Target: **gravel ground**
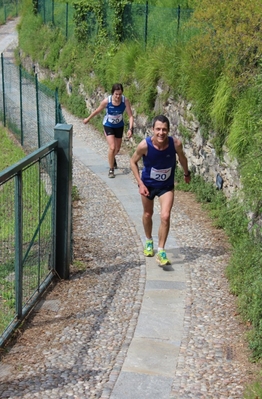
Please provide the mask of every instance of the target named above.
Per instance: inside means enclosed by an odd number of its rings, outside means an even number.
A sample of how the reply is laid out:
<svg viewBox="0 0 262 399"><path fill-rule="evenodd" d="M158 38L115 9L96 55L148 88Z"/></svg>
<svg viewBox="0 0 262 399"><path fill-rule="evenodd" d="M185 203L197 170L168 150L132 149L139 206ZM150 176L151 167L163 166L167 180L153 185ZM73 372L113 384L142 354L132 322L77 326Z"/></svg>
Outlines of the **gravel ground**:
<svg viewBox="0 0 262 399"><path fill-rule="evenodd" d="M101 180L74 158L73 171L73 184L78 187L80 199L74 202L73 217L74 259L69 280L55 283L18 333L15 342L9 344L2 356L0 366L0 398L83 399L108 398L121 367L135 328L142 299L145 281L145 270L141 243L121 204ZM250 354L244 339L247 328L238 319L234 297L230 295L224 271L230 255L230 250L223 232L215 229L200 205L195 202L192 194L177 192L171 224L181 251L186 257L187 289L186 316L184 322L184 333L170 399L202 398L207 399L242 399L244 386L256 376L257 367L248 360ZM88 146L106 158L107 146L103 136L64 110L66 122L73 125L74 135L86 141ZM116 160L121 167L129 168L128 150L122 149Z"/></svg>

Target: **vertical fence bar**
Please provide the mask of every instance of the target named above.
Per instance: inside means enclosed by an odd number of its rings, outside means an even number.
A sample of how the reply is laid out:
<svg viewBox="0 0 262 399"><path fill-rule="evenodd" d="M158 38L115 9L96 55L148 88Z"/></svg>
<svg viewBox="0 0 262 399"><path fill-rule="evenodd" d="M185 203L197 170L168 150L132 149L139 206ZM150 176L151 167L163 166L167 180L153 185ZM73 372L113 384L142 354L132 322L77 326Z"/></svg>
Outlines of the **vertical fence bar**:
<svg viewBox="0 0 262 399"><path fill-rule="evenodd" d="M22 217L22 171L19 171L15 177L15 237L15 288L16 294L16 312L19 320L22 316L22 294L23 290L22 283L22 239L23 233L22 226L23 228Z"/></svg>
<svg viewBox="0 0 262 399"><path fill-rule="evenodd" d="M177 14L177 35L179 34L180 24L181 10L180 5L178 5Z"/></svg>
<svg viewBox="0 0 262 399"><path fill-rule="evenodd" d="M52 195L52 221L53 219L52 228L52 235L53 251L51 252L50 265L51 269L55 271L56 264L55 266L56 258L56 233L57 219L56 215L57 197L57 151L52 152L52 159L51 164L52 162L53 166L51 169L52 189L53 194Z"/></svg>
<svg viewBox="0 0 262 399"><path fill-rule="evenodd" d="M43 5L43 16L44 24L46 24L46 3L44 0Z"/></svg>
<svg viewBox="0 0 262 399"><path fill-rule="evenodd" d="M147 46L147 42L148 28L148 1L146 1L145 10L145 30L144 37L145 47Z"/></svg>
<svg viewBox="0 0 262 399"><path fill-rule="evenodd" d="M20 96L20 121L21 139L21 144L23 147L24 143L23 126L23 102L22 85L22 67L20 63L19 70L19 78Z"/></svg>
<svg viewBox="0 0 262 399"><path fill-rule="evenodd" d="M5 84L4 67L4 62L3 53L1 53L1 61L2 77L2 82L3 98L3 121L5 128L6 126L6 112L5 95Z"/></svg>
<svg viewBox="0 0 262 399"><path fill-rule="evenodd" d="M56 88L55 91L55 123L58 124L56 123L61 123L59 116L59 107L58 92L58 88Z"/></svg>
<svg viewBox="0 0 262 399"><path fill-rule="evenodd" d="M68 7L68 3L66 3L66 41L68 38L68 24L69 14Z"/></svg>
<svg viewBox="0 0 262 399"><path fill-rule="evenodd" d="M39 159L38 164L38 226L40 226L41 226L41 181L41 162ZM41 282L41 277L40 273L41 267L41 228L39 227L38 234L38 263L37 282L37 289L39 293L39 290Z"/></svg>
<svg viewBox="0 0 262 399"><path fill-rule="evenodd" d="M35 79L36 97L36 106L37 122L37 126L38 144L38 148L42 147L41 146L40 129L40 125L39 108L39 100L38 85L38 81L37 74L35 74Z"/></svg>
<svg viewBox="0 0 262 399"><path fill-rule="evenodd" d="M52 20L52 24L54 25L54 0L52 0L52 4L51 2L52 6L52 12L51 10L52 14L52 18L51 16Z"/></svg>

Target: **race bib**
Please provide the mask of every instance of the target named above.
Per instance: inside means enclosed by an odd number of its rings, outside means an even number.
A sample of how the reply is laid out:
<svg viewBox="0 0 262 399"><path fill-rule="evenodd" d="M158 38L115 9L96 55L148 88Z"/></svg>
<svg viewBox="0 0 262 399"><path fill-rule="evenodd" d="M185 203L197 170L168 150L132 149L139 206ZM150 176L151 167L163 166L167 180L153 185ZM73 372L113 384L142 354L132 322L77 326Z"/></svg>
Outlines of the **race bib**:
<svg viewBox="0 0 262 399"><path fill-rule="evenodd" d="M108 122L112 124L117 124L121 122L123 118L123 115L121 114L117 114L119 115L108 115Z"/></svg>
<svg viewBox="0 0 262 399"><path fill-rule="evenodd" d="M162 169L158 170L154 168L151 168L150 174L150 178L151 178L158 181L164 181L168 179L170 177L171 173L171 168L166 169Z"/></svg>

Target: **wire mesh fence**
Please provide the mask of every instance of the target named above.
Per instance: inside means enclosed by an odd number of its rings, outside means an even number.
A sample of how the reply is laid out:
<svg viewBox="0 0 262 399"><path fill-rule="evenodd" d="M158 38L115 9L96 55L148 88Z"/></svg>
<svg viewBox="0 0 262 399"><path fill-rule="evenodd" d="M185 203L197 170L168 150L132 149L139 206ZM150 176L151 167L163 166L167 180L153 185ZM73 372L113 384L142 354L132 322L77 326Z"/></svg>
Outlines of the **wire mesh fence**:
<svg viewBox="0 0 262 399"><path fill-rule="evenodd" d="M14 181L10 179L4 186L0 185L0 218L1 222L0 227L0 285L1 289L0 304L0 332L1 334L16 315L15 300L15 268L14 264L15 252L15 237L14 233L15 229L15 202L13 201L15 188Z"/></svg>
<svg viewBox="0 0 262 399"><path fill-rule="evenodd" d="M44 145L53 140L54 126L58 123L65 123L58 98L57 91L52 91L38 81L37 75L31 75L20 67L18 67L6 59L1 54L0 89L0 118L3 122L4 126L8 126L27 152L32 151Z"/></svg>
<svg viewBox="0 0 262 399"><path fill-rule="evenodd" d="M48 281L52 278L55 267L55 242L56 220L56 184L57 174L56 141L51 144L26 157L17 164L0 173L0 309L0 345L4 342L6 337L15 326L16 322L24 317L36 298L43 290Z"/></svg>
<svg viewBox="0 0 262 399"><path fill-rule="evenodd" d="M17 17L19 14L21 7L21 1L17 0L0 0L0 24L6 23L6 21L10 18Z"/></svg>
<svg viewBox="0 0 262 399"><path fill-rule="evenodd" d="M161 44L169 46L173 42L182 34L181 25L182 24L189 19L193 11L192 9L181 9L180 7L172 8L152 6L147 4L133 4L134 3L125 7L123 18L123 40L135 40L139 42L142 42L146 45L153 46L161 43Z"/></svg>
<svg viewBox="0 0 262 399"><path fill-rule="evenodd" d="M66 38L72 37L74 33L74 29L75 25L73 19L75 9L74 9L73 5L67 3L55 2L52 0L47 1L43 0L38 0L38 4L37 11L42 17L44 23L47 24L49 23L56 27L60 28Z"/></svg>
<svg viewBox="0 0 262 399"><path fill-rule="evenodd" d="M193 11L192 9L176 7L175 8L154 6L150 5L146 2L142 4L131 3L126 5L124 11L122 19L122 35L121 40L135 40L145 45L155 45L160 43L168 45L182 35L181 25L189 19ZM56 3L54 0L38 0L38 12L42 17L44 23L49 23L56 27L60 27L67 37L74 35L75 25L74 18L75 10L73 6L69 4ZM109 0L105 0L103 14L103 26L106 30L109 41L115 39L115 27L114 23L115 17L114 10L110 5ZM85 26L86 38L87 43L95 42L99 29L99 24L95 13L89 10L86 14L86 19L82 22Z"/></svg>

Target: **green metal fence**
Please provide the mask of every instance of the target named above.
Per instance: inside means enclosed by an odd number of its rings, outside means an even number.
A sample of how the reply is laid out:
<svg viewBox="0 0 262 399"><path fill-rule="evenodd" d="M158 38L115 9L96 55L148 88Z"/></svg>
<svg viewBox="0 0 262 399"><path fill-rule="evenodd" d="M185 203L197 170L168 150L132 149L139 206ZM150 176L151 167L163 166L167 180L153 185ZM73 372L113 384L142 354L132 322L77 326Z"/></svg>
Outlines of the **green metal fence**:
<svg viewBox="0 0 262 399"><path fill-rule="evenodd" d="M73 21L74 8L71 4L65 3L55 2L52 0L47 1L43 0L40 0L37 2L38 6L38 12L42 17L44 24L50 23L54 26L60 28L64 34L66 38L72 37L74 33L74 29L75 25Z"/></svg>
<svg viewBox="0 0 262 399"><path fill-rule="evenodd" d="M54 126L58 123L65 123L58 98L57 91L52 91L38 81L37 74L30 74L20 67L18 67L4 58L1 53L0 86L0 118L5 126L10 128L24 148L29 152L38 148L53 140L54 130Z"/></svg>
<svg viewBox="0 0 262 399"><path fill-rule="evenodd" d="M57 91L51 91L39 82L36 74L30 74L8 61L1 54L0 87L0 119L15 135L29 155L18 163L0 173L0 345L1 347L21 322L50 282L54 275L54 270L63 278L68 278L71 252L71 221L72 153L72 127L65 124L58 98ZM63 183L62 187L58 185L60 194L57 198L57 182L59 176ZM60 252L58 260L56 256L57 246Z"/></svg>
<svg viewBox="0 0 262 399"><path fill-rule="evenodd" d="M125 7L123 18L123 40L135 40L139 42L144 42L145 45L153 46L159 44L169 45L177 39L181 33L181 24L188 20L193 11L192 9L183 9L179 7L175 8L160 7L148 5L148 3L142 5L133 3Z"/></svg>
<svg viewBox="0 0 262 399"><path fill-rule="evenodd" d="M4 345L6 341L12 334L36 303L55 275L63 279L68 279L70 266L72 259L72 160L73 125L57 124L53 129L54 140L31 153L19 162L0 172L0 346Z"/></svg>
<svg viewBox="0 0 262 399"><path fill-rule="evenodd" d="M10 18L16 17L20 14L19 13L21 6L21 1L17 0L0 0L0 24L6 23L6 21Z"/></svg>
<svg viewBox="0 0 262 399"><path fill-rule="evenodd" d="M50 144L45 146L29 155L13 166L6 169L0 173L0 345L2 345L10 334L27 314L34 304L36 300L53 278L55 268L56 240L57 153L58 142L53 140Z"/></svg>
<svg viewBox="0 0 262 399"><path fill-rule="evenodd" d="M122 40L135 40L145 45L170 44L181 35L181 25L190 18L193 10L188 8L186 9L178 7L172 8L152 6L146 2L143 4L127 4L124 10L122 21L123 32L122 33ZM53 26L60 27L67 37L74 34L75 25L73 19L75 13L73 6L68 4L57 3L53 0L38 0L38 12L42 17L44 23L51 23ZM94 12L88 12L86 16L85 27L87 37L86 39L88 43L95 41L98 31L98 23ZM108 0L104 0L104 22L109 40L114 40L114 10L110 6Z"/></svg>

